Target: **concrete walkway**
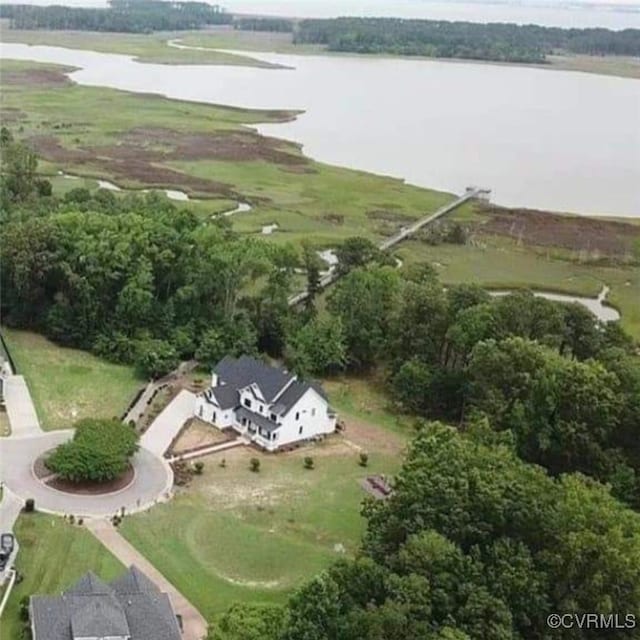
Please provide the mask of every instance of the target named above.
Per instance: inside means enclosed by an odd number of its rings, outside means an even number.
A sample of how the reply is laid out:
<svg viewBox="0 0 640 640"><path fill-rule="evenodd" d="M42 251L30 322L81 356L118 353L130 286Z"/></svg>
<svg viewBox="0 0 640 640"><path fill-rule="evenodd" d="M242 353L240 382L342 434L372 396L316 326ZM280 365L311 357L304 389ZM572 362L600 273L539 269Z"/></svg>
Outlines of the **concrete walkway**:
<svg viewBox="0 0 640 640"><path fill-rule="evenodd" d="M168 594L174 608L175 613L182 617L183 627L183 640L201 640L207 635L207 623L197 609L135 548L106 520L92 520L87 522L87 527L104 546L127 567L135 565L151 579L158 587L162 591Z"/></svg>
<svg viewBox="0 0 640 640"><path fill-rule="evenodd" d="M163 456L188 419L194 416L196 395L190 391L182 390L163 410L153 422L142 436L140 442L141 446L159 456Z"/></svg>
<svg viewBox="0 0 640 640"><path fill-rule="evenodd" d="M40 425L32 399L24 377L20 375L12 375L6 379L5 396L5 401L8 417L11 427L11 433L12 437L17 437L34 435L42 433Z"/></svg>
<svg viewBox="0 0 640 640"><path fill-rule="evenodd" d="M184 461L208 455L240 446L245 446L251 444L250 440L242 436L232 440L202 448L181 454L176 454L167 460L172 463L176 461Z"/></svg>

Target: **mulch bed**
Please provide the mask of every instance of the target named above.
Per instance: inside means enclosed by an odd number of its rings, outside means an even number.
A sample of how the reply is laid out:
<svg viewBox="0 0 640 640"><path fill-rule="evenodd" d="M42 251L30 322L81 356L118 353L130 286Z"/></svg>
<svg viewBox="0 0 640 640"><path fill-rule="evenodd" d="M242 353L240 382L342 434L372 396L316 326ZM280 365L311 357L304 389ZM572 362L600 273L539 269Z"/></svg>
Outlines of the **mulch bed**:
<svg viewBox="0 0 640 640"><path fill-rule="evenodd" d="M89 482L75 483L57 478L44 464L45 459L54 451L50 450L41 455L35 462L33 466L34 475L48 486L57 490L69 493L81 495L99 495L111 493L118 491L126 487L133 481L135 474L134 467L130 465L126 472L118 478L110 482L102 483Z"/></svg>
<svg viewBox="0 0 640 640"><path fill-rule="evenodd" d="M53 479L45 484L55 489L69 493L81 495L101 495L115 492L125 488L133 481L135 473L133 467L129 466L128 470L118 478L110 482L104 483L93 483L89 482L79 483L75 483L57 478Z"/></svg>

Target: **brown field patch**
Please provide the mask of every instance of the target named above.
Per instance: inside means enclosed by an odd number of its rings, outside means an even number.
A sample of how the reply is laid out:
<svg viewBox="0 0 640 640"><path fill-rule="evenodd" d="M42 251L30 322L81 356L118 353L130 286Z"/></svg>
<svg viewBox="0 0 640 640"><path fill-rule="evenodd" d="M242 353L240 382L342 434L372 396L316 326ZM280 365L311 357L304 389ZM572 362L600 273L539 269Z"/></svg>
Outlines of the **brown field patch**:
<svg viewBox="0 0 640 640"><path fill-rule="evenodd" d="M154 163L161 158L155 150L150 152L142 148L133 149L124 145L91 149L82 147L73 149L63 147L56 136L42 135L29 138L29 145L43 158L52 162L68 163L89 165L112 175L115 180L136 181L150 187L162 188L175 186L201 192L235 197L235 193L230 185L189 175Z"/></svg>
<svg viewBox="0 0 640 640"><path fill-rule="evenodd" d="M17 108L9 107L5 107L0 109L0 121L6 124L18 122L26 119L27 117L26 113Z"/></svg>
<svg viewBox="0 0 640 640"><path fill-rule="evenodd" d="M196 160L251 161L261 160L282 165L304 165L309 162L305 157L282 150L282 141L274 138L262 136L252 131L230 131L210 133L187 133L159 127L136 127L122 135L122 144L117 147L126 146L132 148L143 149L150 144L170 147L167 151L154 151L165 160L192 161Z"/></svg>
<svg viewBox="0 0 640 640"><path fill-rule="evenodd" d="M634 243L640 236L640 226L618 221L578 216L570 216L535 210L521 209L509 209L492 206L484 206L479 209L479 213L489 216L487 220L473 225L473 229L481 234L507 236L524 244L546 247L558 247L573 251L584 251L593 254L600 254L604 257L619 257L631 258Z"/></svg>
<svg viewBox="0 0 640 640"><path fill-rule="evenodd" d="M65 71L71 71L71 68L63 70L55 69L45 69L31 68L29 69L19 69L3 71L1 78L2 84L9 85L33 85L40 88L49 87L58 87L73 84L66 74L65 76Z"/></svg>

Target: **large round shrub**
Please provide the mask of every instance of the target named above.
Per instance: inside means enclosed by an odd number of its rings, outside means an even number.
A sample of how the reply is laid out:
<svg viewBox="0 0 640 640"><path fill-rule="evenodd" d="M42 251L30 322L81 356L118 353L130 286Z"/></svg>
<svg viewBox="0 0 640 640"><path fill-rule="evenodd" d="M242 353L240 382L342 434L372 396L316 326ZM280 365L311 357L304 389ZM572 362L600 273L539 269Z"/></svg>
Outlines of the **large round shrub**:
<svg viewBox="0 0 640 640"><path fill-rule="evenodd" d="M130 459L138 449L138 437L134 429L120 421L114 420L85 419L78 422L73 439L59 446L46 460L46 467L57 474L60 478L74 482L108 482L122 475L128 468Z"/></svg>

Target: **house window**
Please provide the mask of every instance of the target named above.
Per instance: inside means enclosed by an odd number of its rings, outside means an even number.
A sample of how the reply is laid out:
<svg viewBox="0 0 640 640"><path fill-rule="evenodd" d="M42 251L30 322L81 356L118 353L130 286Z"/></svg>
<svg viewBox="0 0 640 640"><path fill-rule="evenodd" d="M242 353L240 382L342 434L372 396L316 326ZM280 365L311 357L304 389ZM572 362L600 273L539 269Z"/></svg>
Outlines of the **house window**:
<svg viewBox="0 0 640 640"><path fill-rule="evenodd" d="M262 413L264 412L264 408L262 404L260 404L259 407L259 412Z"/></svg>
<svg viewBox="0 0 640 640"><path fill-rule="evenodd" d="M202 419L203 415L203 406L200 406L199 409L199 415Z"/></svg>
<svg viewBox="0 0 640 640"><path fill-rule="evenodd" d="M314 416L316 415L316 411L315 407L311 409L311 415Z"/></svg>
<svg viewBox="0 0 640 640"><path fill-rule="evenodd" d="M250 408L251 406L251 400L249 398L245 398L243 403L246 407Z"/></svg>
<svg viewBox="0 0 640 640"><path fill-rule="evenodd" d="M278 421L277 420L277 415L273 413L270 414L270 419L274 422Z"/></svg>
<svg viewBox="0 0 640 640"><path fill-rule="evenodd" d="M241 420L241 424L244 426L246 426L247 422L247 420L244 416Z"/></svg>
<svg viewBox="0 0 640 640"><path fill-rule="evenodd" d="M217 415L215 411L214 411L212 415L212 421L215 422L216 422Z"/></svg>
<svg viewBox="0 0 640 640"><path fill-rule="evenodd" d="M299 432L298 430L299 435L302 434L303 430L303 426L299 426Z"/></svg>
<svg viewBox="0 0 640 640"><path fill-rule="evenodd" d="M299 420L300 414L299 412L296 412L295 417L296 420Z"/></svg>

